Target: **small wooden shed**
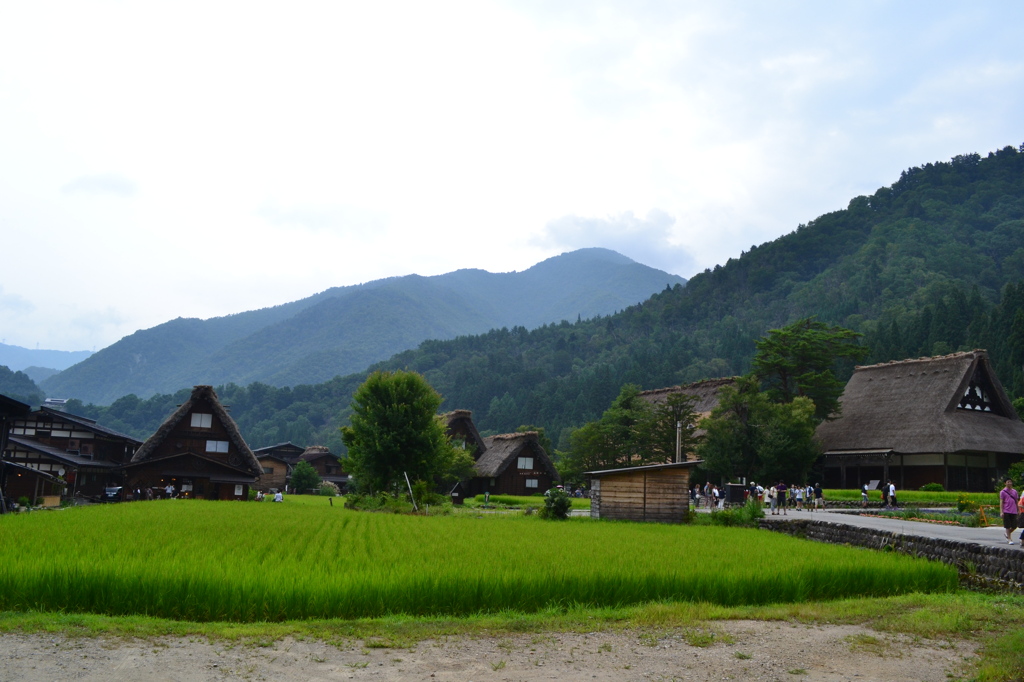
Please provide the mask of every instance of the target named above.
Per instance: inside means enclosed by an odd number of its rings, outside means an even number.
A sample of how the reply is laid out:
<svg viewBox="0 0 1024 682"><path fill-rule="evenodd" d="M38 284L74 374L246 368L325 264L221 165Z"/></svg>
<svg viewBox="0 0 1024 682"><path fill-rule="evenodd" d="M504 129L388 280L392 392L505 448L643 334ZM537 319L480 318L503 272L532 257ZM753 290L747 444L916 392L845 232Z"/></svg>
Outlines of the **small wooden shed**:
<svg viewBox="0 0 1024 682"><path fill-rule="evenodd" d="M591 482L591 518L600 519L681 523L688 520L690 499L690 472L692 468L702 463L702 459L683 462L642 466L608 470L585 472Z"/></svg>

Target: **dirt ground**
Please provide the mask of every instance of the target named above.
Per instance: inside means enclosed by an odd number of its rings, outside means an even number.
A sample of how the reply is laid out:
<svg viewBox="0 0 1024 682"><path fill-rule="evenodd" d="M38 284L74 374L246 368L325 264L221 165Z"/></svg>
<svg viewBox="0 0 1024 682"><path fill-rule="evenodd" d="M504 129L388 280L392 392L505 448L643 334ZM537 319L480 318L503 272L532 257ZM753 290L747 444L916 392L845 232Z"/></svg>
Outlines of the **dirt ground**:
<svg viewBox="0 0 1024 682"><path fill-rule="evenodd" d="M387 649L355 641L339 647L321 642L287 639L265 646L190 639L115 640L20 634L0 636L0 681L84 680L179 681L252 680L296 681L345 680L452 682L540 680L586 681L599 680L757 680L942 681L963 674L975 655L973 643L924 640L880 633L857 626L812 625L754 621L728 621L689 630L667 632L654 630L582 634L550 633L478 638L464 637L423 641L411 648Z"/></svg>

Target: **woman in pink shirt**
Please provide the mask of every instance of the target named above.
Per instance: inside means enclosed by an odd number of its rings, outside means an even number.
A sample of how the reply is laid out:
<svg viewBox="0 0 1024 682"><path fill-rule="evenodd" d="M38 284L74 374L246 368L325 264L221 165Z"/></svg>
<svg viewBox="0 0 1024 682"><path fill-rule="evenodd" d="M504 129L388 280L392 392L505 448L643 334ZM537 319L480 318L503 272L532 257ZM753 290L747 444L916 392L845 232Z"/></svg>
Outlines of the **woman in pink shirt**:
<svg viewBox="0 0 1024 682"><path fill-rule="evenodd" d="M1018 504L1019 496L1017 491L1012 488L1012 479L1006 479L1004 487L1000 492L1001 508L1004 526L1004 530L1008 545L1013 545L1014 543L1011 537L1012 531L1016 529L1018 516Z"/></svg>

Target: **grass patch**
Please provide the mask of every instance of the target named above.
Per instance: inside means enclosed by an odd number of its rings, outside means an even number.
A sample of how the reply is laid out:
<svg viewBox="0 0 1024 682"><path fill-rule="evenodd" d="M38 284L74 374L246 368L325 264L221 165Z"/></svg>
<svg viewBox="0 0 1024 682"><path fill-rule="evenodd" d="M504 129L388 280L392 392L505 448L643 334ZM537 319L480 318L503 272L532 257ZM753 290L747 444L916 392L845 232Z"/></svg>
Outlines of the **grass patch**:
<svg viewBox="0 0 1024 682"><path fill-rule="evenodd" d="M490 495L489 508L508 509L520 509L528 507L539 508L544 506L544 500L543 495L523 496L501 495ZM591 502L589 498L580 498L570 497L572 510L590 510ZM464 506L468 508L477 508L485 506L484 495L479 495L465 500Z"/></svg>

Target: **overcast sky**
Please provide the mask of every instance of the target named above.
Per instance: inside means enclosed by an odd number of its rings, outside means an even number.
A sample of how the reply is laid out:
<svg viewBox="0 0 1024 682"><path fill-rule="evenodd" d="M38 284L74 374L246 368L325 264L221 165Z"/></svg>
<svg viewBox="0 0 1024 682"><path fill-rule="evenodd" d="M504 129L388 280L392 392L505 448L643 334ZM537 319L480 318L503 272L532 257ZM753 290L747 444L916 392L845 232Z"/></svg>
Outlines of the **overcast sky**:
<svg viewBox="0 0 1024 682"><path fill-rule="evenodd" d="M336 286L413 273L431 275L468 267L497 271L521 270L564 251L593 246L609 247L643 263L688 277L896 180L907 167L1024 143L1024 2L899 2L458 1L364 2L61 2L0 0L0 217L4 258L0 286L0 338L8 344L62 350L97 350L133 332L179 316L205 318L284 303Z"/></svg>

